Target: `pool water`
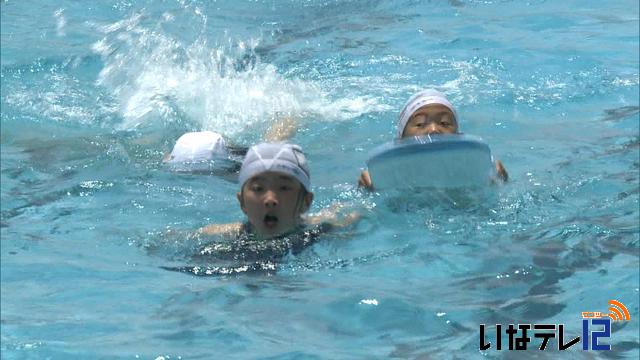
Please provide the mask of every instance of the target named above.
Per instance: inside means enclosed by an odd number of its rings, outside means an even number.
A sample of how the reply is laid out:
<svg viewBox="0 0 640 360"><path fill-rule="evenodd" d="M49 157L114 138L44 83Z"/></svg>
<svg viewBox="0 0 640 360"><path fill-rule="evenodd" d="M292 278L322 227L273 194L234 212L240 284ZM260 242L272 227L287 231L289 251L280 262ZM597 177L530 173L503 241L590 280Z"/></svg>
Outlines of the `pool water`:
<svg viewBox="0 0 640 360"><path fill-rule="evenodd" d="M1 1L1 350L3 359L82 358L204 359L219 358L510 358L521 354L506 350L479 350L479 324L565 324L566 336L581 336L581 311L607 311L609 299L619 299L629 310L632 319L612 323L611 352L583 351L580 344L560 354L567 358L639 357L640 162L639 97L639 6L637 1L476 1L381 1L333 0L33 2ZM190 236L190 231L206 224L240 221L244 218L235 198L238 185L217 176L173 173L161 165L162 156L185 131L215 130L237 145L256 144L270 124L284 115L298 118L299 129L291 140L304 148L310 163L315 200L312 213L339 203L362 214L362 220L351 228L323 235L302 252L283 251L263 267L240 262L242 246L230 260L200 255L204 240ZM456 104L462 132L482 137L508 169L510 182L493 188L486 200L463 203L432 194L371 194L358 190L356 181L371 149L393 138L398 111L411 94L427 86L441 90ZM558 357L555 340L541 353L537 337L529 345L528 356ZM195 269L233 269L206 273Z"/></svg>

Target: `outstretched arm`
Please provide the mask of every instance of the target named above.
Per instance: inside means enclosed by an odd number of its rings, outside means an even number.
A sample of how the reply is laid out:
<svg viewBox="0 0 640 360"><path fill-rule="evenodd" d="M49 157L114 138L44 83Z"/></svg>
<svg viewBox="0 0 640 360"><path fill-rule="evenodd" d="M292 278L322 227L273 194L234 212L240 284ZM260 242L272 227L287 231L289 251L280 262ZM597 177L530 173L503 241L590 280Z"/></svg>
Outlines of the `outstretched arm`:
<svg viewBox="0 0 640 360"><path fill-rule="evenodd" d="M334 203L333 205L313 215L308 215L306 218L307 223L313 225L318 225L322 223L327 223L333 226L341 228L347 227L359 221L361 217L360 213L356 211L350 211L346 213L342 211L345 207L345 205L341 203Z"/></svg>
<svg viewBox="0 0 640 360"><path fill-rule="evenodd" d="M230 223L228 224L210 224L200 228L196 232L196 234L209 235L221 235L236 234L240 232L242 227L242 223Z"/></svg>

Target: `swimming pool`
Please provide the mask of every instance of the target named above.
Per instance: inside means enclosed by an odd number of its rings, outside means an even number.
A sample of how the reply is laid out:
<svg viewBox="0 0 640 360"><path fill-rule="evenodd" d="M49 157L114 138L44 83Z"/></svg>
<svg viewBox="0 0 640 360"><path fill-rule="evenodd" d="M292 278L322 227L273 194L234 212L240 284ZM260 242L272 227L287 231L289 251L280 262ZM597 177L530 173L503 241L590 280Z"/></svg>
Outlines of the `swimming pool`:
<svg viewBox="0 0 640 360"><path fill-rule="evenodd" d="M509 358L517 352L479 349L479 324L565 324L567 335L581 336L581 311L606 311L609 299L618 299L631 311L631 321L613 323L611 355L638 358L639 237L639 10L637 1L528 1L249 1L120 1L95 3L2 1L1 136L1 349L3 358L142 358L146 359L275 358ZM235 200L236 185L217 177L170 173L159 161L183 131L213 129L239 144L254 144L274 117L290 113L300 118L300 129L292 140L304 147L310 162L316 212L339 200L361 210L366 217L349 233L329 235L301 253L280 258L274 270L219 276L197 276L165 268L192 266L199 246L180 236L166 236L167 230L189 230L213 222L232 222L243 218ZM461 131L483 137L508 169L512 181L496 190L495 200L469 206L392 201L381 194L366 194L356 189L356 180L370 150L393 137L397 112L413 91L432 86L446 93L459 110ZM581 359L595 354L575 346L562 355ZM557 357L556 350L537 351L538 339L532 339L530 355Z"/></svg>

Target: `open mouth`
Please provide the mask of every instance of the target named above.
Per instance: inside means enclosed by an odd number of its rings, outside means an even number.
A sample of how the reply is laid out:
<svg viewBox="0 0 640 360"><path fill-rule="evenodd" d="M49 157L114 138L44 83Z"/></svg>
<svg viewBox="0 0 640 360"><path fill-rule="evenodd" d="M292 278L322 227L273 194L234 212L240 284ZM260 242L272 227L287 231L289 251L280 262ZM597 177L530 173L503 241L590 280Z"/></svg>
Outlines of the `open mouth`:
<svg viewBox="0 0 640 360"><path fill-rule="evenodd" d="M276 227L278 223L278 217L273 215L270 215L266 214L263 221L265 226L270 229L272 229Z"/></svg>

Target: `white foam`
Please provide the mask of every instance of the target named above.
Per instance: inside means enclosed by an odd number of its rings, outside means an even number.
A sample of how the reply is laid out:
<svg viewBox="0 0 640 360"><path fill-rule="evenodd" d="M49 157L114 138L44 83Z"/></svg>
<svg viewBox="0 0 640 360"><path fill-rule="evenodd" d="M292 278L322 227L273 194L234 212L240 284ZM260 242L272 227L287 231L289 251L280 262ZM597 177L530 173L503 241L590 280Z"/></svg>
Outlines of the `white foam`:
<svg viewBox="0 0 640 360"><path fill-rule="evenodd" d="M65 9L61 8L54 12L54 17L56 20L56 35L60 37L65 36L65 32L66 20L64 16L64 10Z"/></svg>

